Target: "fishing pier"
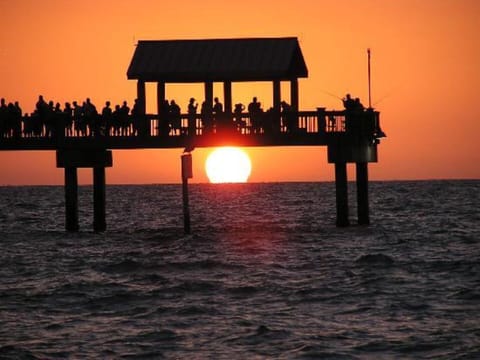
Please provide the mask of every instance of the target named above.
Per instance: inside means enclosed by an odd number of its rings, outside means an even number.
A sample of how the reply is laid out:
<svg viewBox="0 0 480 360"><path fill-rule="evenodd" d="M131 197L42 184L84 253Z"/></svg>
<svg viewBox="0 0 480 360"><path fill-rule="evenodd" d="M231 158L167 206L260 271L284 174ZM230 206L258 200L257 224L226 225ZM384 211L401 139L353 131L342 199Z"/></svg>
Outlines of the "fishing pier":
<svg viewBox="0 0 480 360"><path fill-rule="evenodd" d="M384 135L379 126L379 113L371 108L328 110L322 107L309 111L299 111L299 92L298 79L308 77L308 72L297 38L249 38L236 39L139 41L127 72L128 79L137 82L137 94L135 112L123 120L129 123L128 132L116 131L110 120L99 114L90 120L89 131L73 132L73 124L64 117L57 117L48 125L43 123L33 115L24 117L10 127L5 120L0 119L0 150L45 150L56 151L57 167L64 169L65 183L66 231L78 231L77 168L93 168L94 231L104 231L106 227L105 205L106 197L106 185L105 168L113 165L112 151L117 149L184 148L182 176L185 191L187 180L190 176L191 152L196 148L226 146L259 147L274 146L327 146L328 163L334 164L335 173L337 226L349 226L347 163L356 163L356 177L358 224L369 225L368 163L378 161L377 146ZM165 113L166 87L168 83L202 83L204 87L204 98L201 111L175 114ZM236 82L270 82L272 86L272 108L258 113L235 106L231 85ZM146 114L146 83L156 83L157 114ZM215 109L214 82L223 84L222 112ZM281 94L281 82L289 82L288 94ZM26 131L32 122L37 125L34 131Z"/></svg>

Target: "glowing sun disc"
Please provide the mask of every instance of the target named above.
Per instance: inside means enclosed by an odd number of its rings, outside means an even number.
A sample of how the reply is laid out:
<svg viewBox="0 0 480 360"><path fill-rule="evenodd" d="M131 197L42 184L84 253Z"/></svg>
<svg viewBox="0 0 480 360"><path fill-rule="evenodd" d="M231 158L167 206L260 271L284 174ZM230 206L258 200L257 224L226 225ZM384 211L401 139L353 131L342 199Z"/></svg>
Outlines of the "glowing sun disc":
<svg viewBox="0 0 480 360"><path fill-rule="evenodd" d="M251 162L249 156L241 149L233 147L222 147L214 150L208 157L206 161L205 167L207 175L211 183L242 183L247 181L251 171Z"/></svg>

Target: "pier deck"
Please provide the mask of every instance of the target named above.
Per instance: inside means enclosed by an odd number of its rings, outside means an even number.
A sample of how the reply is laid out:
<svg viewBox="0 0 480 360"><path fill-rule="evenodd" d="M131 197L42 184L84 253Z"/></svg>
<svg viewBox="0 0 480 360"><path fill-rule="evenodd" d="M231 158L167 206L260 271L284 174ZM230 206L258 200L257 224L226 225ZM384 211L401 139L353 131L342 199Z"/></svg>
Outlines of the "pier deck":
<svg viewBox="0 0 480 360"><path fill-rule="evenodd" d="M298 40L294 38L252 38L248 39L219 39L138 41L126 77L137 82L137 96L131 114L128 110L121 116L109 109L98 115L87 98L83 107L68 108L64 111L56 111L40 97L35 112L23 118L12 104L6 117L2 98L0 122L0 150L26 151L33 150L56 150L57 166L65 170L66 231L78 231L77 168L92 168L94 192L94 231L106 230L105 207L105 168L113 165L112 150L121 149L183 148L186 156L195 148L226 146L260 147L271 146L327 146L328 162L335 165L337 226L349 226L347 179L347 163L356 163L358 224L369 224L368 191L368 162L377 162L377 147L380 138L384 136L379 123L379 113L370 108L364 109L358 100L354 105L349 95L344 100L345 111L329 111L322 107L312 111L299 111L299 78L307 78L308 72ZM272 88L272 107L264 111L254 95L247 109L241 104L234 104L233 82L271 82ZM193 97L187 114L181 114L177 105L167 100L167 83L202 83L204 87L204 100L198 112ZM146 114L146 83L156 83L157 114ZM214 94L214 83L223 83L223 105ZM282 82L289 82L289 97L282 93ZM181 172L185 191L188 177Z"/></svg>

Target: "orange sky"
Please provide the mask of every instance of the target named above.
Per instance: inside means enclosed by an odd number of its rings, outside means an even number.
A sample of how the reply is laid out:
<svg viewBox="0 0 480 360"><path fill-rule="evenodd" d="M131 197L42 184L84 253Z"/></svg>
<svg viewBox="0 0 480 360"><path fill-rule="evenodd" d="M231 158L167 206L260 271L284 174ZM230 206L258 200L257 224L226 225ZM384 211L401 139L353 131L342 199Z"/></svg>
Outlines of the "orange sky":
<svg viewBox="0 0 480 360"><path fill-rule="evenodd" d="M366 48L372 48L372 93L374 106L381 112L382 126L388 136L379 147L379 163L370 165L370 178L374 180L466 178L480 178L480 112L478 89L480 82L480 49L478 37L480 18L480 2L475 0L360 0L356 1L318 0L168 1L151 0L119 1L94 0L72 1L0 0L0 96L9 101L19 101L24 111L31 112L39 93L47 99L62 102L91 98L99 109L107 99L115 104L127 99L131 104L136 96L136 82L126 80L126 72L132 56L135 42L140 39L164 39L297 36L309 70L309 78L300 80L300 110L313 110L319 106L341 110L342 103L327 92L342 97L348 92L368 102ZM327 163L325 148L248 148L253 167L250 181L320 181L333 179L333 166ZM114 167L107 171L107 182L112 183L171 183L180 181L179 168L181 149L171 150L114 151ZM55 152L0 152L0 184L63 184L63 171L55 168ZM271 84L261 83L233 87L233 101L246 103L256 94L266 109L271 103ZM201 86L197 85L167 86L167 98L175 98L184 110L192 93L201 99ZM210 149L198 149L193 152L194 166L194 182L206 182L204 163ZM81 170L80 183L91 183L91 171ZM154 99L156 93L147 86L147 98ZM216 95L222 96L221 87L215 86ZM153 100L146 110L154 111Z"/></svg>

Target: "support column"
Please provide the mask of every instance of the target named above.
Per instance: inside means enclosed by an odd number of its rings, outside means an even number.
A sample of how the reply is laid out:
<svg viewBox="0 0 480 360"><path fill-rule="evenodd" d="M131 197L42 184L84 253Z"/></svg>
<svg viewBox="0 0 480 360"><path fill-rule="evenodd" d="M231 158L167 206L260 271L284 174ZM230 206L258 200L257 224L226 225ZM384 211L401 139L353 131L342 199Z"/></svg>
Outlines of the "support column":
<svg viewBox="0 0 480 360"><path fill-rule="evenodd" d="M137 97L139 109L142 113L145 113L146 105L146 97L145 82L141 80L138 80L137 83Z"/></svg>
<svg viewBox="0 0 480 360"><path fill-rule="evenodd" d="M223 83L224 89L224 110L225 114L230 115L231 115L232 111L232 84L230 81L226 81Z"/></svg>
<svg viewBox="0 0 480 360"><path fill-rule="evenodd" d="M77 167L65 167L64 171L65 177L65 222L66 231L72 232L76 232L79 230L78 215L78 192Z"/></svg>
<svg viewBox="0 0 480 360"><path fill-rule="evenodd" d="M292 79L290 82L290 98L291 104L293 111L299 111L299 94L298 79Z"/></svg>
<svg viewBox="0 0 480 360"><path fill-rule="evenodd" d="M357 197L358 225L367 225L370 223L369 218L369 207L368 184L368 162L356 162L356 175Z"/></svg>
<svg viewBox="0 0 480 360"><path fill-rule="evenodd" d="M157 115L160 115L162 111L164 101L165 101L166 94L165 83L163 82L158 82L157 85Z"/></svg>
<svg viewBox="0 0 480 360"><path fill-rule="evenodd" d="M347 166L346 162L335 162L335 173L336 195L336 204L337 216L336 225L339 227L349 226L348 191L347 180Z"/></svg>
<svg viewBox="0 0 480 360"><path fill-rule="evenodd" d="M275 80L274 82L273 80L273 106L274 112L278 114L280 113L281 105L280 106L281 100L281 84L279 80Z"/></svg>
<svg viewBox="0 0 480 360"><path fill-rule="evenodd" d="M185 234L191 234L190 217L189 204L188 183L188 179L193 177L192 166L192 157L190 153L186 153L181 156L181 168L182 186L183 204L184 226L184 230Z"/></svg>
<svg viewBox="0 0 480 360"><path fill-rule="evenodd" d="M139 109L140 114L146 114L146 95L145 82L141 80L137 80L137 102ZM151 132L150 127L150 120L143 116L133 120L137 122L137 126L139 130L139 135L145 137L150 136Z"/></svg>
<svg viewBox="0 0 480 360"><path fill-rule="evenodd" d="M93 189L94 211L94 218L93 227L95 232L102 232L106 230L106 214L105 205L106 195L105 167L93 167Z"/></svg>
<svg viewBox="0 0 480 360"><path fill-rule="evenodd" d="M213 121L212 117L213 99L213 82L205 82L204 85L205 96L206 108L206 113L201 115L204 117L202 118L203 126L203 133L212 133L213 131Z"/></svg>
<svg viewBox="0 0 480 360"><path fill-rule="evenodd" d="M204 86L205 96L205 101L209 108L212 108L213 104L213 82L205 82Z"/></svg>
<svg viewBox="0 0 480 360"><path fill-rule="evenodd" d="M169 130L163 131L169 127L165 124L168 120L165 115L164 106L165 99L166 95L165 84L164 82L157 82L157 118L156 130L154 133L158 136L162 135L167 136Z"/></svg>

